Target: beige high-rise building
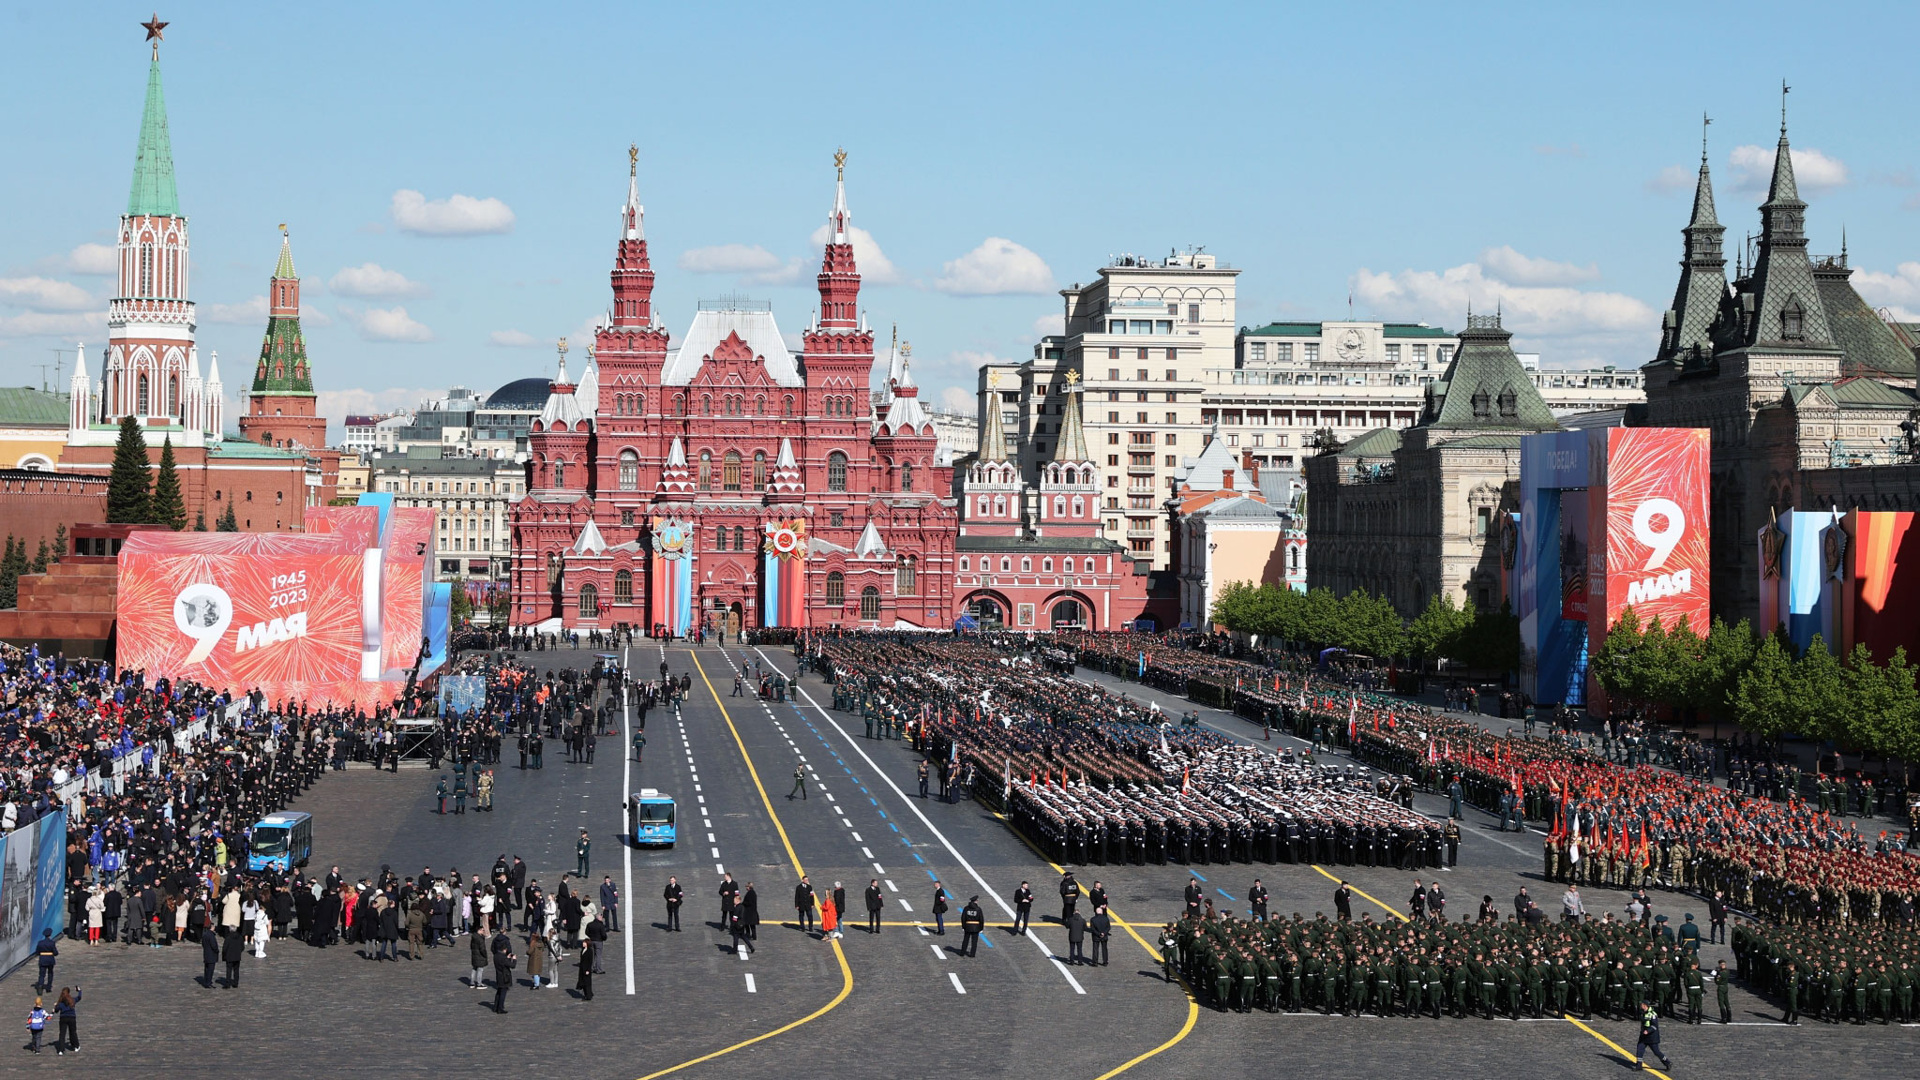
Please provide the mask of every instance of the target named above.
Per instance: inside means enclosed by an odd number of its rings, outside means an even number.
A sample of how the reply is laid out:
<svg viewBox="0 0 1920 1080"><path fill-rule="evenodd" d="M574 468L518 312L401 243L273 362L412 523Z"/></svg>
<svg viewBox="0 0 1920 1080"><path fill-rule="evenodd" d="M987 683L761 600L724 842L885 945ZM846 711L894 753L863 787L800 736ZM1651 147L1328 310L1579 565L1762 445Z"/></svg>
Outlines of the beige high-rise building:
<svg viewBox="0 0 1920 1080"><path fill-rule="evenodd" d="M1083 398L1085 439L1100 468L1102 533L1160 571L1168 568L1169 523L1163 507L1185 462L1201 453L1206 429L1199 419L1204 370L1232 367L1236 332L1235 270L1200 250L1154 259L1121 255L1099 270L1095 282L1063 289L1065 334L1043 338L1027 362L983 366L978 388L983 409L1000 408L1009 454L1031 486L1038 483L1040 466L1049 461L1064 418L1068 370L1077 371L1085 387Z"/></svg>

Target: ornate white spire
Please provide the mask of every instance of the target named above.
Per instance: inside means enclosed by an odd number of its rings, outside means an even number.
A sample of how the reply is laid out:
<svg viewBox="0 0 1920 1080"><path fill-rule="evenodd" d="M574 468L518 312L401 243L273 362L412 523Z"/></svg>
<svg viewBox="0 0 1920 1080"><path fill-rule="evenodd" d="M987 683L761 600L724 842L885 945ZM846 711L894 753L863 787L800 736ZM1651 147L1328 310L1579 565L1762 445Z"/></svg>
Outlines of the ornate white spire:
<svg viewBox="0 0 1920 1080"><path fill-rule="evenodd" d="M219 375L217 349L210 352L208 376L203 389L206 421L205 429L211 440L218 441L224 432L224 388Z"/></svg>
<svg viewBox="0 0 1920 1080"><path fill-rule="evenodd" d="M69 385L70 429L74 431L86 430L91 421L91 410L90 405L92 394L90 377L87 373L84 344L76 342L76 366Z"/></svg>
<svg viewBox="0 0 1920 1080"><path fill-rule="evenodd" d="M630 185L626 202L622 210L623 231L624 238L628 240L637 240L644 239L644 209L639 200L637 182L637 162L638 152L637 145L630 145Z"/></svg>
<svg viewBox="0 0 1920 1080"><path fill-rule="evenodd" d="M829 218L830 244L848 244L848 234L851 216L847 206L844 183L844 165L847 155L844 149L838 149L835 154L836 172L836 194L834 206Z"/></svg>
<svg viewBox="0 0 1920 1080"><path fill-rule="evenodd" d="M667 461L668 467L676 467L685 468L688 464L683 443L679 436L675 436L672 443Z"/></svg>

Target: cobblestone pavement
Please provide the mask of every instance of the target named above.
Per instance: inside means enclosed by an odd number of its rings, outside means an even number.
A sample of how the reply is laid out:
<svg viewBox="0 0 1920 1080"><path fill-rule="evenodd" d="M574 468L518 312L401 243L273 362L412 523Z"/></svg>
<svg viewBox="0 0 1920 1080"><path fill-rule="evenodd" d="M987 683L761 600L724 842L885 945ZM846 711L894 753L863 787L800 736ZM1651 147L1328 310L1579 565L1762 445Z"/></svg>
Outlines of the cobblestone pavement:
<svg viewBox="0 0 1920 1080"><path fill-rule="evenodd" d="M573 869L573 843L583 825L593 833L592 882L610 873L626 894L625 933L613 935L591 1003L567 989L529 990L523 963L504 1018L491 1013L492 990L469 988L466 941L411 962L373 963L348 949L273 942L264 961L246 959L239 989L202 989L198 950L65 946L55 984L83 986L80 1059L0 1055L0 1076L59 1069L81 1075L248 1076L291 1067L321 1075L445 1074L454 1070L636 1080L706 1056L675 1076L817 1073L842 1078L926 1075L1103 1077L1137 1059L1129 1076L1268 1077L1298 1066L1332 1077L1618 1076L1626 1062L1595 1035L1565 1021L1355 1019L1307 1014L1223 1014L1192 1006L1143 944L1116 932L1111 967L1064 967L1064 930L1036 920L1030 938L1010 935L1000 902L1025 878L1048 904L1057 874L982 805L910 798L916 758L906 744L863 739L857 719L820 708L823 684L809 676L792 703L731 696L733 671L745 660L792 671L789 651L643 646L630 650L630 669L650 676L662 660L695 680L686 707L649 714L645 764L623 762L624 737L602 739L595 764L569 764L553 753L539 772L499 767L495 814L435 815L430 771L332 773L297 803L316 818L314 867L337 864L353 878L379 870L484 873L498 854L520 855L544 884ZM1664 1025L1677 1076L1913 1075L1920 1058L1920 1029L1781 1027L1770 1004L1736 992L1736 1027ZM1490 818L1471 810L1460 869L1440 876L1456 914L1489 893L1505 903L1522 882L1542 893L1538 836L1495 832ZM1076 867L1082 882L1105 881L1118 916L1150 941L1157 925L1177 913L1187 867ZM822 895L842 881L855 908L870 878L887 890L886 926L869 936L857 912L837 948L799 930L789 907L798 863ZM1194 867L1226 908L1260 875L1277 914L1330 910L1334 881L1308 866ZM678 799L681 842L669 850L633 850L620 843L625 791L655 786ZM742 959L717 927L719 868L755 885L764 924L754 954ZM958 927L934 935L929 901L936 877L956 900L979 894L991 926L977 958L958 957ZM1348 867L1342 873L1381 907L1403 904L1414 874ZM682 934L665 933L659 892L672 873L688 890ZM531 653L538 668L591 664L592 650ZM1599 1021L1591 1029L1631 1050L1631 1026ZM21 1016L30 1002L31 973L6 980ZM1203 710L1207 724L1246 739L1244 720ZM1128 684L1120 689L1177 711L1191 704ZM810 777L805 799L787 799L796 764ZM1625 903L1602 890L1587 901L1595 912ZM1678 915L1685 902L1656 894L1656 908ZM559 969L561 987L575 984L572 956Z"/></svg>

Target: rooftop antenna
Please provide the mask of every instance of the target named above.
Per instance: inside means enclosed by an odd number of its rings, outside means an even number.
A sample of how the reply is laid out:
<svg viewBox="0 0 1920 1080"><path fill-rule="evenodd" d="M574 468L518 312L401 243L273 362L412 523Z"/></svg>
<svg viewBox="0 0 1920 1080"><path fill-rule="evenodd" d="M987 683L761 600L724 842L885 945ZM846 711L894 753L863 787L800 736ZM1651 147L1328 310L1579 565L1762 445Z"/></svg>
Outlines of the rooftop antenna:
<svg viewBox="0 0 1920 1080"><path fill-rule="evenodd" d="M45 393L49 392L47 382L47 369L56 365L45 363L40 363L35 366L41 370L42 376L42 382L41 391ZM49 350L57 352L59 350Z"/></svg>
<svg viewBox="0 0 1920 1080"><path fill-rule="evenodd" d="M63 384L63 372L64 354L67 350L52 347L48 351L54 354L56 358L54 365L55 372L53 385L57 387ZM78 360L78 350L76 349L77 362L83 362Z"/></svg>
<svg viewBox="0 0 1920 1080"><path fill-rule="evenodd" d="M1708 136L1707 129L1712 122L1710 116L1703 110L1702 139L1702 155L1701 160L1703 169L1708 164Z"/></svg>

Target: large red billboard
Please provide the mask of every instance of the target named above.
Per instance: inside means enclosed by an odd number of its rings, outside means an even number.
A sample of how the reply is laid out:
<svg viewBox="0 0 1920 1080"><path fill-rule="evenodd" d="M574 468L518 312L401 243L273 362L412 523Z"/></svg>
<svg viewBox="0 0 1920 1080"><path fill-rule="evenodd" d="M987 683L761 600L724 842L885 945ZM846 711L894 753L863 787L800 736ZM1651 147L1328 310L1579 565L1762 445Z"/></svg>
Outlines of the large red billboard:
<svg viewBox="0 0 1920 1080"><path fill-rule="evenodd" d="M308 516L308 534L135 532L119 553L117 663L146 671L149 675L188 679L240 695L258 689L270 700L371 708L391 702L419 648L426 607L420 537L431 531L432 511L393 509L382 528L378 510L371 506L317 508ZM407 657L398 671L382 666L387 643ZM382 628L391 623L401 641L382 642Z"/></svg>
<svg viewBox="0 0 1920 1080"><path fill-rule="evenodd" d="M1593 592L1603 592L1604 603L1592 602L1589 618L1590 640L1598 642L1630 605L1643 626L1657 618L1670 629L1684 617L1695 632L1704 635L1709 625L1709 517L1710 431L1690 428L1607 428L1602 481L1589 489L1590 509L1596 521L1604 519L1606 534L1603 558L1589 559Z"/></svg>
<svg viewBox="0 0 1920 1080"><path fill-rule="evenodd" d="M1849 651L1855 644L1867 644L1875 659L1885 663L1898 648L1906 648L1909 664L1920 659L1920 623L1915 614L1920 611L1920 529L1914 528L1916 514L1909 512L1867 511L1848 511L1845 521L1850 556L1841 608L1844 648Z"/></svg>

